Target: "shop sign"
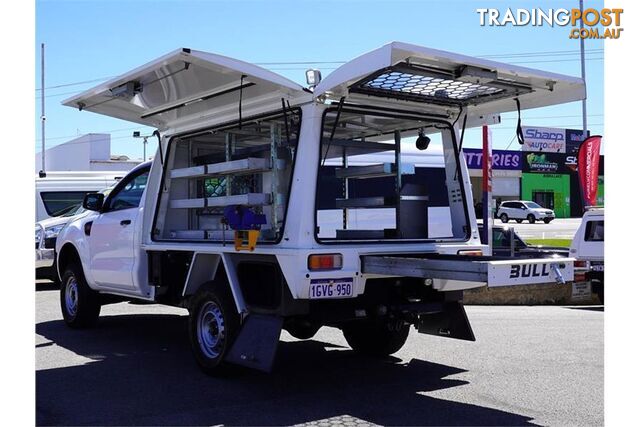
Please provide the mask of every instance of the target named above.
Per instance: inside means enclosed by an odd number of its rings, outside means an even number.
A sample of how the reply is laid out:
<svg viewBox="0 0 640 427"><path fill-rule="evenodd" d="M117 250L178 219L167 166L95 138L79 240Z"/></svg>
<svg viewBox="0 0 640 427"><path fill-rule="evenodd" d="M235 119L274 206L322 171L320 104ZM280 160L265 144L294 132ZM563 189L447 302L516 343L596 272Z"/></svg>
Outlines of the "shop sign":
<svg viewBox="0 0 640 427"><path fill-rule="evenodd" d="M522 147L522 151L552 153L566 153L566 129L554 128L534 127L522 126L524 141Z"/></svg>
<svg viewBox="0 0 640 427"><path fill-rule="evenodd" d="M492 169L497 170L521 170L522 166L522 159L523 153L517 151L497 150L492 150ZM482 149L469 149L465 148L463 151L465 156L468 169L482 169Z"/></svg>
<svg viewBox="0 0 640 427"><path fill-rule="evenodd" d="M525 161L523 167L523 172L544 173L558 173L562 172L562 168L565 158L565 156L561 154L560 155L553 153L538 153L530 152L524 154Z"/></svg>

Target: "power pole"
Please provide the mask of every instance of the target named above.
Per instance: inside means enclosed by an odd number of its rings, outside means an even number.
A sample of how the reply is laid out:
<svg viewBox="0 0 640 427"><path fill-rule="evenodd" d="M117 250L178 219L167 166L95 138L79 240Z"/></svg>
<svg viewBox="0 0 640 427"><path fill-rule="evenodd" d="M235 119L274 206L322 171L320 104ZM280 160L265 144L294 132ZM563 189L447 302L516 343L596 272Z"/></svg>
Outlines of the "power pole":
<svg viewBox="0 0 640 427"><path fill-rule="evenodd" d="M581 76L585 84L585 92L586 90L586 82L585 59L585 55L584 38L582 38L582 33L584 28L583 13L583 0L579 0L579 5L581 13L580 24L580 42L581 64ZM582 102L583 140L587 138L587 105L586 95Z"/></svg>
<svg viewBox="0 0 640 427"><path fill-rule="evenodd" d="M45 114L45 45L43 42L41 45L41 146L41 167L40 176L42 177L46 176L45 163L45 123L46 119Z"/></svg>

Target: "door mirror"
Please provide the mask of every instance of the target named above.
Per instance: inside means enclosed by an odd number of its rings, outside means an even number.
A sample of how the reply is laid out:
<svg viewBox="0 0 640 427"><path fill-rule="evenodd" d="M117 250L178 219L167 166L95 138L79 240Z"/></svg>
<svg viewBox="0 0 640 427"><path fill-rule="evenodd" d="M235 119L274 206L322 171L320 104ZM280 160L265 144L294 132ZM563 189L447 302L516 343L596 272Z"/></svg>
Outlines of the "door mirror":
<svg viewBox="0 0 640 427"><path fill-rule="evenodd" d="M101 211L104 201L104 194L100 193L89 193L84 196L83 204L82 205L85 209L93 211Z"/></svg>

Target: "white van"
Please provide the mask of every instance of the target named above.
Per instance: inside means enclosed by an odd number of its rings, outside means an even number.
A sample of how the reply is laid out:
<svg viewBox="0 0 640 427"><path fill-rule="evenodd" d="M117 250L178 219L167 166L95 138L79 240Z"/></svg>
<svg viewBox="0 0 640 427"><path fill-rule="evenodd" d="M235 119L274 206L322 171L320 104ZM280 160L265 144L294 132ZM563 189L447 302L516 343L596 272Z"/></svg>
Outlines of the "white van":
<svg viewBox="0 0 640 427"><path fill-rule="evenodd" d="M87 171L79 172L58 171L54 172L47 172L45 177L36 176L36 193L36 222L49 218L59 216L69 212L81 204L85 194L98 191L111 186L121 179L128 172L124 171Z"/></svg>

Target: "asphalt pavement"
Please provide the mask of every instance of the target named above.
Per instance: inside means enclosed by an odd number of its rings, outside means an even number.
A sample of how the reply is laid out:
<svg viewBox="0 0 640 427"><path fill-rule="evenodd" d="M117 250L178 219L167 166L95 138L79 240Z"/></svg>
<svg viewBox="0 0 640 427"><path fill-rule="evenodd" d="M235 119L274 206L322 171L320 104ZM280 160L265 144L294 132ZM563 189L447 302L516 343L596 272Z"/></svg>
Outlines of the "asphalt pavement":
<svg viewBox="0 0 640 427"><path fill-rule="evenodd" d="M224 378L207 377L198 370L191 355L186 330L186 311L155 305L116 304L104 307L98 326L88 330L68 330L59 315L59 291L48 284L36 284L37 315L36 326L36 416L38 425L287 425L304 424L316 426L350 425L603 425L603 411L603 322L603 307L521 306L471 306L466 308L477 339L476 343L421 335L412 330L407 343L397 354L383 360L367 359L353 353L337 329L322 328L312 340L298 341L283 331L274 370L270 375L241 368Z"/></svg>

